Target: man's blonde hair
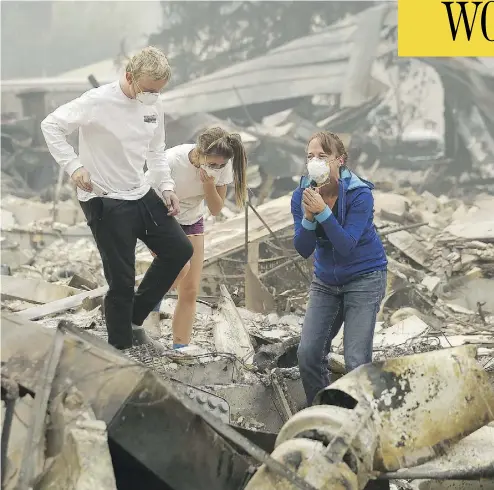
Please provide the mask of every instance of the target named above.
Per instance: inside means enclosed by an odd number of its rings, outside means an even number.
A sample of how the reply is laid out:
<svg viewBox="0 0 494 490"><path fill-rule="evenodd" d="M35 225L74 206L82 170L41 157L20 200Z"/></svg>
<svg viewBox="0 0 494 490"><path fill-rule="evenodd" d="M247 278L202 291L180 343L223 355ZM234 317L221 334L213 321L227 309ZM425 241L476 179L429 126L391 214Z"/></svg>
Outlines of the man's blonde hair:
<svg viewBox="0 0 494 490"><path fill-rule="evenodd" d="M168 61L164 53L159 49L153 46L148 46L137 53L130 59L126 67L126 72L130 73L137 80L143 76L148 76L154 80L169 80L171 76L171 69Z"/></svg>

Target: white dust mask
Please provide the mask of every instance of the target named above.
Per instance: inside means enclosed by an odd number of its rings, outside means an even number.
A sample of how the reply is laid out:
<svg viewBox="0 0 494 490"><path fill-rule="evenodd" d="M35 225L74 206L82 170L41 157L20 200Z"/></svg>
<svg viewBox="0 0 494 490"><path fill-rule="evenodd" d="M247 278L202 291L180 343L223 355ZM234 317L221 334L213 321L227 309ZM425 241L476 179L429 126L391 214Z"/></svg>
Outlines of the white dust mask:
<svg viewBox="0 0 494 490"><path fill-rule="evenodd" d="M325 183L329 179L330 175L330 166L326 160L315 157L309 160L307 164L307 168L310 180L316 182L316 184L321 185Z"/></svg>
<svg viewBox="0 0 494 490"><path fill-rule="evenodd" d="M220 169L210 167L206 165L202 165L202 168L205 170L209 177L214 177L216 183L219 179L219 177L223 169L222 168Z"/></svg>
<svg viewBox="0 0 494 490"><path fill-rule="evenodd" d="M145 105L149 106L153 105L157 103L159 97L159 93L145 92L139 92L136 96L136 100Z"/></svg>

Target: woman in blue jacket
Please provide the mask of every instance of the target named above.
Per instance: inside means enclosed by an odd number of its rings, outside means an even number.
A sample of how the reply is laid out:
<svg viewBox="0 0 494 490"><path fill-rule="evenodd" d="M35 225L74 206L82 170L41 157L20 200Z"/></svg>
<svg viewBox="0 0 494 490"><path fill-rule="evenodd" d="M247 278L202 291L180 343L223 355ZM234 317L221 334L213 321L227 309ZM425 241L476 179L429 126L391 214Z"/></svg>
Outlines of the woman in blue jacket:
<svg viewBox="0 0 494 490"><path fill-rule="evenodd" d="M344 322L344 354L346 369L350 371L361 365L372 361L372 346L376 317L385 293L387 261L384 249L373 222L373 207L372 184L359 178L346 167L347 154L341 141L334 133L320 132L312 135L307 148L307 177L302 177L300 185L293 193L291 207L295 228L294 245L298 253L306 259L314 253L314 274L298 352L299 367L308 405L311 405L316 394L330 383L327 358L332 342Z"/></svg>

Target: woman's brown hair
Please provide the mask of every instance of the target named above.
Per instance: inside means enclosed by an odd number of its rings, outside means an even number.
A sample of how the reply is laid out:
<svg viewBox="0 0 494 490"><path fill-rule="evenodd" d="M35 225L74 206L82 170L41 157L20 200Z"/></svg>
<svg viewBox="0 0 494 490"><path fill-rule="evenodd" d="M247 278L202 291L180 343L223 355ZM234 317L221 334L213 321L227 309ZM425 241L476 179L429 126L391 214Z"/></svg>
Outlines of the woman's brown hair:
<svg viewBox="0 0 494 490"><path fill-rule="evenodd" d="M343 157L343 165L346 165L348 155L344 145L339 137L334 133L327 131L321 131L315 133L310 137L308 141L308 146L313 139L318 139L323 149L327 154L336 158Z"/></svg>
<svg viewBox="0 0 494 490"><path fill-rule="evenodd" d="M246 179L247 165L247 158L245 149L239 134L234 133L230 133L219 127L213 127L202 132L197 139L196 147L200 154L205 155L214 155L223 157L226 161L232 159L233 172L234 176L235 197L237 206L241 207L245 206L247 185Z"/></svg>

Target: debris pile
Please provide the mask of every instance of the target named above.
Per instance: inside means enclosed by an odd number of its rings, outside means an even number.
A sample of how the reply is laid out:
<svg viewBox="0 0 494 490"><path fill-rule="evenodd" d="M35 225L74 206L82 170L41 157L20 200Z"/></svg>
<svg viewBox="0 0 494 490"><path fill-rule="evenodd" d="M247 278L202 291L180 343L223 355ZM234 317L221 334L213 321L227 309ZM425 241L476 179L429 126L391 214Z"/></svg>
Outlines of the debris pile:
<svg viewBox="0 0 494 490"><path fill-rule="evenodd" d="M246 254L244 214L236 214L225 220L209 224L206 237L204 279L190 346L157 358L143 346L125 351L125 358L134 366L147 367L160 379L168 382L194 406L231 425L271 452L276 434L306 404L297 364L297 349L301 334L311 269L310 261L299 260L292 245L293 228L288 195L252 209L248 216L249 240ZM386 181L378 182L375 194L375 222L387 250L389 262L387 291L376 325L374 343L374 360L386 360L474 344L478 362L490 382L494 383L494 310L492 289L494 281L494 234L489 212L494 204L493 196L480 194L470 200L455 199L406 188L396 189ZM96 247L80 214L73 215L72 202L59 202L59 225L50 218L51 205L8 197L2 203L2 246L10 245L2 250L2 309L17 317L34 320L48 332L77 327L89 339L107 339L101 303L106 287ZM145 326L150 334L168 346L172 344L172 321L177 296L172 290L162 302L158 322L146 321ZM67 432L73 435L62 444L83 450L89 439L78 439L80 426L91 427L90 440L99 445L104 422L89 412ZM328 360L333 382L346 374L343 347L343 327L333 342ZM136 281L140 280L151 260L148 249L142 243L137 246ZM35 222L29 222L21 213L32 204L39 213ZM111 480L107 465L102 466L103 475ZM53 475L44 478L60 478L54 466Z"/></svg>
<svg viewBox="0 0 494 490"><path fill-rule="evenodd" d="M494 200L492 196L481 194L468 201L433 195L426 190L420 195L410 187L389 193L389 183L380 182L375 192L375 222L385 245L389 257L387 293L379 314L375 346L376 355L385 357L470 343L486 345L481 351L486 356L493 355L494 303L494 228L490 215ZM283 208L274 200L259 208L261 215L270 216L270 209L276 210L276 241L265 229L263 235L250 231L260 242L257 263L257 275L260 285L274 300L272 308L255 313L247 311L245 289L245 263L253 264L252 259L246 259L243 234L243 214L210 226L206 239L206 259L201 299L192 342L204 350L214 351L214 307L220 296L220 285L225 284L251 335L261 343L282 342L299 336L308 294L308 279L311 271L310 261L299 261L291 244L293 230L287 198L279 198ZM3 202L2 214L10 217L2 223L2 245L9 243L12 248L2 248L2 262L13 276L5 279L2 289L3 308L18 311L65 297L105 285L98 252L86 226L72 218L71 202L60 204L63 231L54 233L44 215L35 223L27 223L22 214L31 203L7 196ZM103 329L100 300L94 298L80 303L85 309L83 315L63 310L48 320L53 326L62 316L86 328L87 323ZM173 291L162 304L160 331L163 342L171 342L171 325L176 295ZM143 243L137 249L137 274L144 273L152 259ZM408 321L399 342L389 329ZM342 354L336 338L332 350ZM379 341L380 335L385 335L394 340ZM228 239L228 246L221 245L224 234ZM41 289L51 289L51 293L40 294ZM32 203L37 210L41 203ZM42 209L49 213L49 204ZM23 263L16 258L23 254Z"/></svg>
<svg viewBox="0 0 494 490"><path fill-rule="evenodd" d="M201 354L189 352L169 353L176 358L171 375L165 376L154 366L145 367L144 349L122 354L63 319L52 329L22 319L17 315L2 315L3 334L2 345L2 485L7 489L32 486L34 480L37 488L97 488L126 490L158 481L175 490L201 487L231 490L243 487L251 489L274 488L312 488L326 488L318 479L324 465L324 481L346 475L345 487L354 490L390 487L367 485L369 479L417 478L460 479L491 478L492 474L494 391L482 366L476 360L476 347L464 346L368 364L341 377L318 395L317 405L306 409L297 403L300 383L287 375L290 369L271 366L289 365L294 343L266 346L255 351L224 287L216 313L232 319L231 332L218 331L214 342L231 352ZM241 368L258 378L249 383ZM328 449L334 452L333 458L318 458ZM284 448L291 450L289 459L279 457ZM293 449L300 457L293 466ZM343 457L347 452L359 459ZM234 354L243 351L243 360ZM283 486L274 484L281 477Z"/></svg>

